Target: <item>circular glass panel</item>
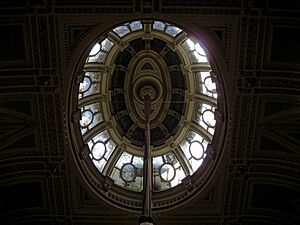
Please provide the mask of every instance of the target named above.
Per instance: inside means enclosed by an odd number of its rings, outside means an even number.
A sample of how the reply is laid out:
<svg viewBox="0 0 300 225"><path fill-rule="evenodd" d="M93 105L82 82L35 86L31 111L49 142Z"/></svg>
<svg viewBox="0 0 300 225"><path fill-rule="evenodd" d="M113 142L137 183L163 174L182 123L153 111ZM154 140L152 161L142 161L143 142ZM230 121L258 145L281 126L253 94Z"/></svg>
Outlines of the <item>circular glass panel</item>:
<svg viewBox="0 0 300 225"><path fill-rule="evenodd" d="M85 76L83 81L84 82L80 83L79 89L80 90L78 91L83 93L87 91L87 89L88 91L91 85L91 81L89 77Z"/></svg>
<svg viewBox="0 0 300 225"><path fill-rule="evenodd" d="M212 81L211 77L206 77L204 81L204 84L207 90L208 91L212 93L215 93L216 91L216 86Z"/></svg>
<svg viewBox="0 0 300 225"><path fill-rule="evenodd" d="M91 123L93 119L93 115L91 111L89 110L87 110L82 113L82 117L80 121L80 125L83 127L86 127L87 126Z"/></svg>
<svg viewBox="0 0 300 225"><path fill-rule="evenodd" d="M124 164L121 169L121 174L120 174L122 179L127 182L131 182L135 180L136 174L136 169L134 165L130 163L126 163L128 164Z"/></svg>
<svg viewBox="0 0 300 225"><path fill-rule="evenodd" d="M106 146L103 144L105 143L99 142L95 144L92 149L92 155L95 160L99 160L105 155L106 151Z"/></svg>
<svg viewBox="0 0 300 225"><path fill-rule="evenodd" d="M195 141L190 144L190 148L189 149L192 157L198 160L202 158L204 153L204 149L202 144L200 142L196 141Z"/></svg>
<svg viewBox="0 0 300 225"><path fill-rule="evenodd" d="M214 113L212 111L208 110L204 111L202 116L203 118L204 123L208 126L210 127L214 127L216 123L216 120L214 118Z"/></svg>
<svg viewBox="0 0 300 225"><path fill-rule="evenodd" d="M165 181L172 181L174 179L175 175L175 171L174 167L170 164L163 164L160 168L160 174L161 178Z"/></svg>

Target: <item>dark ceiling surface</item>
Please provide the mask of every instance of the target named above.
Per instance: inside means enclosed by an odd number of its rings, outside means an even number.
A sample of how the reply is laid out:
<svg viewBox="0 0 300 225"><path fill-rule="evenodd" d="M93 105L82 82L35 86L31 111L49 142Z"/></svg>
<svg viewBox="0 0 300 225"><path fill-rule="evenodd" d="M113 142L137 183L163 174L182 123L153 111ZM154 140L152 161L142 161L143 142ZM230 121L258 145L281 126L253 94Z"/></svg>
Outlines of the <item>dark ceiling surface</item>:
<svg viewBox="0 0 300 225"><path fill-rule="evenodd" d="M157 126L151 126L151 144L154 146L158 146L164 143L169 137L174 136L179 128L179 122L185 111L185 106L184 97L186 88L185 81L183 77L183 74L179 65L183 63L176 54L168 47L164 41L155 38L149 42L149 49L157 53L164 51L165 53L163 59L170 72L171 84L169 85L173 88L168 92L172 93L170 106L168 107L168 111L164 117L162 123L163 127ZM124 90L129 92L132 88L131 86L127 87L124 83L125 75L130 61L135 56L142 51L145 51L146 47L146 41L141 39L137 39L130 42L128 47L119 54L116 60L116 69L113 74L111 83L112 91L116 90L116 94L112 96L111 107L112 114L116 117L120 134L122 136L126 136L131 142L140 147L144 146L145 140L144 127L136 126L132 129L130 129L134 123L130 115L131 114L130 109L128 109L125 101ZM163 86L162 90L163 94L161 95L166 95L167 87ZM131 93L129 98L133 100L133 93ZM176 68L172 70L172 66L176 66ZM167 99L164 98L159 101L164 101ZM145 70L149 70L149 68L144 68ZM130 49L134 49L134 51L130 51ZM172 90L176 88L176 92Z"/></svg>
<svg viewBox="0 0 300 225"><path fill-rule="evenodd" d="M81 225L103 224L137 224L138 212L118 208L92 189L90 184L85 180L74 159L74 154L83 157L80 151L74 153L67 121L77 115L68 111L70 84L73 78L74 66L85 49L94 40L88 39L123 22L141 18L155 18L171 22L196 34L207 46L215 63L223 77L226 98L222 100L228 111L226 138L218 150L223 152L220 164L208 181L192 198L171 208L167 205L163 210L153 213L158 225L172 224L279 224L300 225L300 99L300 63L299 59L300 33L300 1L246 0L199 1L137 0L116 1L76 0L20 0L16 1L1 1L0 6L0 113L0 224L76 224ZM121 133L125 131L130 118L119 117ZM171 118L166 124L170 133L177 129L173 122L179 118ZM142 140L140 132L136 131L136 138L140 144ZM177 112L180 116L185 105L180 105ZM108 179L103 188L109 190L110 184ZM186 182L186 193L192 187ZM166 61L174 59L166 57Z"/></svg>

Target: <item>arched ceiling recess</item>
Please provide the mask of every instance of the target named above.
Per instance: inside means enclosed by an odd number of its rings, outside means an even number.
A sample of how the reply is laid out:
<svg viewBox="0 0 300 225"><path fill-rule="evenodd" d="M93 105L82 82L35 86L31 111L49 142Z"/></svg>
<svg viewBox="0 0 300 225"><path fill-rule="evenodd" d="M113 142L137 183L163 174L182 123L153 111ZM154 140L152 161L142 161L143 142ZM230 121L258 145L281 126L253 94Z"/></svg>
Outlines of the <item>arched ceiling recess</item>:
<svg viewBox="0 0 300 225"><path fill-rule="evenodd" d="M203 180L207 180L216 163L216 156L219 152L219 144L224 134L220 134L224 128L224 121L217 118L224 118L224 109L220 108L218 100L223 94L220 87L220 77L212 68L202 44L194 37L175 25L155 20L137 20L118 25L101 37L89 47L88 55L84 60L83 68L77 68L79 75L79 83L73 82L73 93L77 92L73 97L77 102L70 107L73 109L72 138L76 143L74 151L78 164L93 188L104 198L128 209L139 209L141 205L141 194L143 186L144 124L144 110L143 95L147 92L151 97L151 112L150 117L153 177L153 206L154 210L171 206L178 202L188 198Z"/></svg>

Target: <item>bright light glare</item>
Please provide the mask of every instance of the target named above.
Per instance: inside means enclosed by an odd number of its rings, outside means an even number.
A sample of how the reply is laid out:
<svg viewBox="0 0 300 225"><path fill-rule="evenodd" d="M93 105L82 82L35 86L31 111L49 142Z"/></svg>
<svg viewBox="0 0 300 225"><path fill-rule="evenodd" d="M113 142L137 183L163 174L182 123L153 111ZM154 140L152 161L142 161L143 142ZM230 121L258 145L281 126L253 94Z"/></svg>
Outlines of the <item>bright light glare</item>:
<svg viewBox="0 0 300 225"><path fill-rule="evenodd" d="M92 56L98 53L100 49L100 45L98 43L96 44L95 45L91 51L89 55Z"/></svg>
<svg viewBox="0 0 300 225"><path fill-rule="evenodd" d="M200 55L205 56L206 55L204 51L200 45L199 44L198 42L195 46L195 49Z"/></svg>
<svg viewBox="0 0 300 225"><path fill-rule="evenodd" d="M92 152L94 159L98 160L102 158L105 153L106 149L105 150L105 145L102 143L96 143L93 148Z"/></svg>
<svg viewBox="0 0 300 225"><path fill-rule="evenodd" d="M194 42L189 39L188 40L187 38L186 43L189 48L188 50L195 50L195 46Z"/></svg>
<svg viewBox="0 0 300 225"><path fill-rule="evenodd" d="M194 142L190 145L190 151L192 156L196 159L201 159L201 158L203 155L204 151L203 146L199 143L201 142L196 142L198 141Z"/></svg>
<svg viewBox="0 0 300 225"><path fill-rule="evenodd" d="M215 126L216 122L214 118L214 113L211 111L205 111L203 114L203 119L206 124L211 127Z"/></svg>
<svg viewBox="0 0 300 225"><path fill-rule="evenodd" d="M192 53L196 59L198 63L199 62L207 62L207 58L204 56L200 55L197 51L193 51Z"/></svg>

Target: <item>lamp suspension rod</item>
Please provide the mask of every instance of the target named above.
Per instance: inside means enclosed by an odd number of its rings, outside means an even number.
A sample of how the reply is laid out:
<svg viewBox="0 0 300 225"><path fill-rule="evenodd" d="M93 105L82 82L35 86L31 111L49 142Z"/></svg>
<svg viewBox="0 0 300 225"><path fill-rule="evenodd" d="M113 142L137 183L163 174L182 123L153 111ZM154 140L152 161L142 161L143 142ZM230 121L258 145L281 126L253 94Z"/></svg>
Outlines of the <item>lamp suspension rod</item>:
<svg viewBox="0 0 300 225"><path fill-rule="evenodd" d="M151 98L149 94L144 95L144 104L145 124L145 146L144 159L144 163L143 190L143 205L142 212L143 216L151 218L151 210L152 204L151 206L152 198L152 172L151 158L150 137L150 120L151 102Z"/></svg>

